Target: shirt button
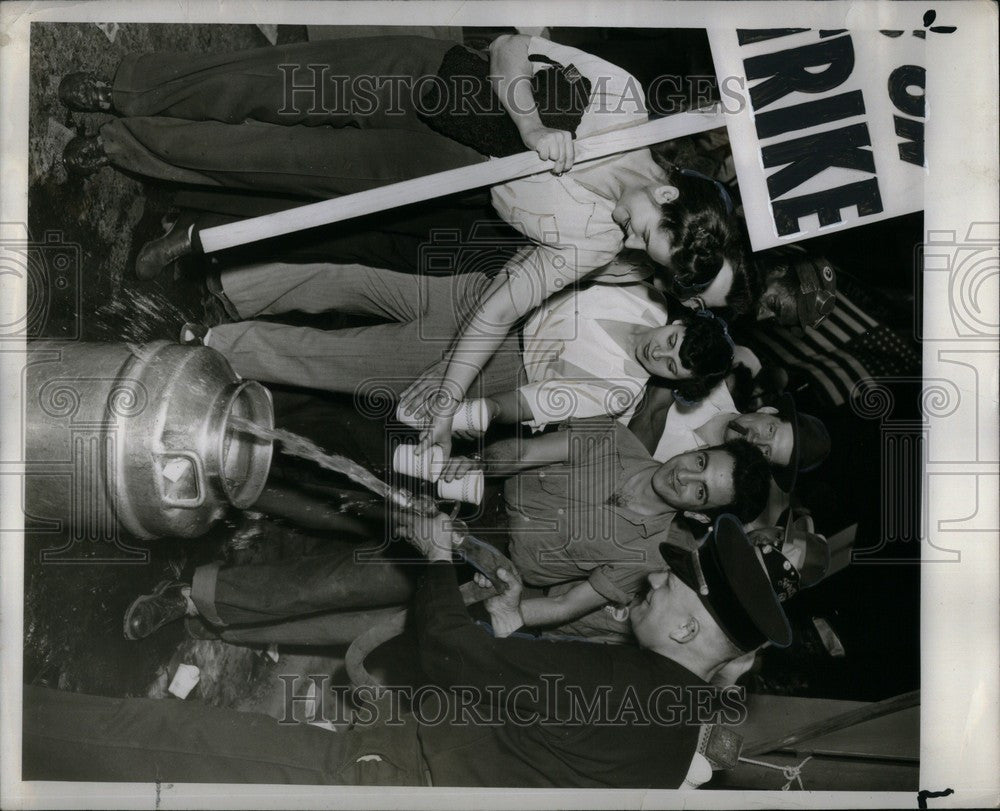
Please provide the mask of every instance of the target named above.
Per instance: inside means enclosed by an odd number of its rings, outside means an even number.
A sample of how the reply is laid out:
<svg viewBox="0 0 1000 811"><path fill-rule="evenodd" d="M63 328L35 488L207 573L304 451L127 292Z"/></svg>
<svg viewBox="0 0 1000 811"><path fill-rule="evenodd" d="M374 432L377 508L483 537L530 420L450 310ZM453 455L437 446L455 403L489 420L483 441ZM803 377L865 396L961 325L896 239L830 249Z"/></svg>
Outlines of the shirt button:
<svg viewBox="0 0 1000 811"><path fill-rule="evenodd" d="M539 479L544 478L545 478L545 472L540 472L537 474Z"/></svg>
<svg viewBox="0 0 1000 811"><path fill-rule="evenodd" d="M557 512L559 515L563 515L565 513L565 509L563 508L558 508Z"/></svg>

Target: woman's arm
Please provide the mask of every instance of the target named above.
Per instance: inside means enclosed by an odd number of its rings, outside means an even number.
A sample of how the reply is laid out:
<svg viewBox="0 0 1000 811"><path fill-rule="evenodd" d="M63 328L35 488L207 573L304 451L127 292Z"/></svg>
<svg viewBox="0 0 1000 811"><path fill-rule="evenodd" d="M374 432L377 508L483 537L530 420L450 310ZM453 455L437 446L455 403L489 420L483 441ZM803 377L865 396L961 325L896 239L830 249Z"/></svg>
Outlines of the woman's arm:
<svg viewBox="0 0 1000 811"><path fill-rule="evenodd" d="M404 392L401 401L402 410L428 418L431 424L421 435L417 453L421 453L435 443L441 446L446 457L450 455L452 417L473 382L516 323L523 317L539 306L551 295L579 279L579 270L571 258L576 254L539 247L511 259L486 290L475 312L466 324L449 353L447 367L443 376L438 380L436 369L429 377L421 377Z"/></svg>
<svg viewBox="0 0 1000 811"><path fill-rule="evenodd" d="M650 454L654 453L663 434L667 413L674 400L673 392L664 385L649 383L647 387L646 393L640 406L636 411L628 425L633 434L637 437Z"/></svg>
<svg viewBox="0 0 1000 811"><path fill-rule="evenodd" d="M553 173L561 174L572 167L574 159L574 148L572 134L567 131L548 128L543 125L531 89L532 67L528 57L528 49L531 37L523 35L501 35L490 45L490 71L494 89L503 106L515 124L525 145L538 153L540 158L554 161Z"/></svg>

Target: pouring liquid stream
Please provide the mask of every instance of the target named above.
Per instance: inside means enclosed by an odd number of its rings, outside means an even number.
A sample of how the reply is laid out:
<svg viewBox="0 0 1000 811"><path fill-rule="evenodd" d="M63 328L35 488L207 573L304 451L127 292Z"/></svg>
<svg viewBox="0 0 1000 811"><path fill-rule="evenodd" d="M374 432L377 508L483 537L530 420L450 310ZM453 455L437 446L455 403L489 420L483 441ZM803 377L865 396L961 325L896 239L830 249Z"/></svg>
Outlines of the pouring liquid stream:
<svg viewBox="0 0 1000 811"><path fill-rule="evenodd" d="M325 469L340 473L383 498L389 499L401 506L409 508L415 506L412 497L404 491L392 487L377 477L357 462L341 455L327 452L311 440L289 431L282 429L264 427L242 417L230 416L228 424L233 429L248 433L262 440L280 442L284 451L289 454L312 461Z"/></svg>
<svg viewBox="0 0 1000 811"><path fill-rule="evenodd" d="M381 480L361 465L339 454L328 453L311 440L283 429L266 428L244 418L233 415L229 419L228 425L232 429L245 432L265 441L280 441L285 452L314 462L324 468L340 473L382 497L391 500L402 508L433 516L438 510L435 501L424 496L415 498L405 490L395 488ZM462 586L463 597L466 603L476 602L486 597L506 590L506 586L491 573L486 572L494 584L494 588L483 588L470 581ZM410 541L426 554L427 548L414 539ZM456 547L463 546L463 538L454 542Z"/></svg>

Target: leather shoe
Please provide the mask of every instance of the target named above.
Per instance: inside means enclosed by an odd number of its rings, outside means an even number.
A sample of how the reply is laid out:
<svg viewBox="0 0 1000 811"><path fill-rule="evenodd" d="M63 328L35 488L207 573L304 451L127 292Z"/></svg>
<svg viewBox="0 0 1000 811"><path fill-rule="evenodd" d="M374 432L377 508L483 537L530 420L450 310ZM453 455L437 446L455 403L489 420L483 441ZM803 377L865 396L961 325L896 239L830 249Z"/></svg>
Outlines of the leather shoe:
<svg viewBox="0 0 1000 811"><path fill-rule="evenodd" d="M63 163L69 173L78 176L87 176L110 164L99 135L88 136L82 135L75 137L67 143L62 156Z"/></svg>
<svg viewBox="0 0 1000 811"><path fill-rule="evenodd" d="M125 637L130 640L139 640L147 637L165 625L185 616L187 611L187 600L181 591L190 585L179 581L164 580L158 584L152 593L140 596L130 605L125 614L123 628Z"/></svg>
<svg viewBox="0 0 1000 811"><path fill-rule="evenodd" d="M155 278L169 264L192 253L192 247L191 233L193 225L176 224L163 236L149 241L142 248L136 258L135 271L137 276L142 279L148 279Z"/></svg>
<svg viewBox="0 0 1000 811"><path fill-rule="evenodd" d="M108 81L90 72L72 72L63 77L58 88L58 96L63 105L72 110L80 112L110 112L113 107L112 88Z"/></svg>

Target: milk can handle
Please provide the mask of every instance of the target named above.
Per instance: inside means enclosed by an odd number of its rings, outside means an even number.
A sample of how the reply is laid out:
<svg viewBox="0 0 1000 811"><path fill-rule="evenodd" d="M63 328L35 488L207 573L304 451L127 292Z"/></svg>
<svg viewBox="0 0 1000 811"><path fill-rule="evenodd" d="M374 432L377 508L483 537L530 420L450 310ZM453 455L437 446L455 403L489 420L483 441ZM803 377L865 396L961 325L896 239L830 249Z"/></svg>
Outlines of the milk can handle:
<svg viewBox="0 0 1000 811"><path fill-rule="evenodd" d="M162 460L180 457L188 459L192 464L194 470L197 495L193 498L176 498L168 494L165 490L162 476L157 478L160 494L163 501L170 506L184 508L198 508L204 503L207 481L200 456L194 452L182 450L173 450L158 455L162 469Z"/></svg>

